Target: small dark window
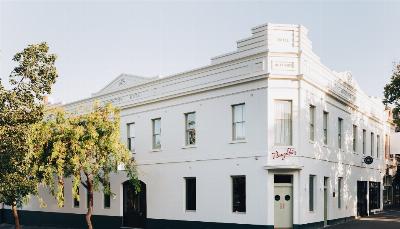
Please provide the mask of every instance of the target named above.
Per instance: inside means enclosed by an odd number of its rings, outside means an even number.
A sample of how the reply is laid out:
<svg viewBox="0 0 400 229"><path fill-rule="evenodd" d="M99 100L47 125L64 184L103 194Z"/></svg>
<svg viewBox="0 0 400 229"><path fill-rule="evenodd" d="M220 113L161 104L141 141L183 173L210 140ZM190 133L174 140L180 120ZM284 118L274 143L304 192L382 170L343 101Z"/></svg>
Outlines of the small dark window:
<svg viewBox="0 0 400 229"><path fill-rule="evenodd" d="M73 206L76 208L78 208L80 204L80 201L76 198L74 198L73 201ZM77 190L77 194L79 197L79 186Z"/></svg>
<svg viewBox="0 0 400 229"><path fill-rule="evenodd" d="M292 176L290 175L275 175L274 178L274 183L292 183Z"/></svg>
<svg viewBox="0 0 400 229"><path fill-rule="evenodd" d="M192 211L196 210L196 178L194 177L187 177L186 179L185 177L186 185L186 210L192 210Z"/></svg>
<svg viewBox="0 0 400 229"><path fill-rule="evenodd" d="M275 200L278 201L280 200L280 196L279 195L275 195Z"/></svg>
<svg viewBox="0 0 400 229"><path fill-rule="evenodd" d="M107 191L108 193L105 192L104 195L104 208L110 208L111 200L110 191L111 193L110 185L108 182L107 187Z"/></svg>
<svg viewBox="0 0 400 229"><path fill-rule="evenodd" d="M246 180L245 176L232 176L232 189L233 193L232 197L232 207L233 207L232 211L235 212L246 212Z"/></svg>
<svg viewBox="0 0 400 229"><path fill-rule="evenodd" d="M285 195L285 200L288 201L290 200L290 195Z"/></svg>
<svg viewBox="0 0 400 229"><path fill-rule="evenodd" d="M381 183L379 182L369 182L369 209L371 210L375 209L379 209L380 207L380 189Z"/></svg>

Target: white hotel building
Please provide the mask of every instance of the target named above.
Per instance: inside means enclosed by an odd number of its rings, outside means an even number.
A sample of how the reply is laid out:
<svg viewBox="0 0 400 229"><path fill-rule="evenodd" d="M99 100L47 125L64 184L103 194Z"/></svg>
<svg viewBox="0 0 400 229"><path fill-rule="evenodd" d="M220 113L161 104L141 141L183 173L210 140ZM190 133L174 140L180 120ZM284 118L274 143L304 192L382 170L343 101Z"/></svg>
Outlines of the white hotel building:
<svg viewBox="0 0 400 229"><path fill-rule="evenodd" d="M118 228L123 227L157 229L212 229L227 228L231 229L294 228L316 228L345 221L360 215L366 215L382 209L382 179L385 173L385 156L388 152L390 136L394 128L384 107L379 99L367 96L359 87L349 72L335 72L324 66L314 52L305 27L298 25L269 23L253 28L251 37L237 41L237 50L212 58L210 65L163 78L148 78L122 74L92 97L64 105L68 111L78 113L90 107L95 100L110 102L121 108L121 136L130 148L137 162L143 192L135 196L123 173L113 176L110 187L116 195L110 199L99 192L95 194L94 217L95 228ZM81 186L81 203L74 202L71 197L71 189L65 188L66 202L64 208L58 208L49 196L47 208L40 208L35 199L21 211L21 221L30 224L52 224L83 228L86 209L86 190ZM371 156L374 161L370 164L364 163L365 156ZM11 220L9 211L5 210L3 219Z"/></svg>

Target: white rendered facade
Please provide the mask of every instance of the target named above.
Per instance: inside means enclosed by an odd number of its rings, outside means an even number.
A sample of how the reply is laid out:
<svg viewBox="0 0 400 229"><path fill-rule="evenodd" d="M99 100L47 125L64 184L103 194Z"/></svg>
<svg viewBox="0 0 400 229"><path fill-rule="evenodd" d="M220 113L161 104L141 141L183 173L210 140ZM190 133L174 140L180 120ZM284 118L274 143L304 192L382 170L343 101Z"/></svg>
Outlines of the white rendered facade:
<svg viewBox="0 0 400 229"><path fill-rule="evenodd" d="M202 222L211 222L212 228L237 227L244 224L248 228L270 228L276 226L274 190L276 186L274 175L288 174L292 176L292 214L283 216L287 222L292 221L293 227L320 227L324 221L324 177L327 177L327 219L329 224L357 215L357 181L368 181L382 182L384 171L385 136L393 132L382 104L378 99L369 97L361 90L348 72L337 73L324 66L313 52L306 28L300 25L265 24L252 29L252 37L238 41L237 51L213 58L211 65L163 78L145 78L127 75L122 75L90 98L65 105L68 111L76 113L84 112L91 107L94 101L110 102L121 108L121 138L126 143L128 136L127 124L134 123L134 156L137 162L140 180L146 184L146 191L148 228L169 228L163 225L172 225L176 228L188 228L188 222L196 222L201 229ZM111 199L111 208L104 209L103 194L95 193L94 214L123 218L123 183L127 178L122 174L112 176L111 190L118 195ZM291 144L276 146L276 101L289 101L291 105ZM65 192L66 202L64 208L58 208L51 198L46 198L47 208L40 208L35 199L22 210L33 211L84 214L86 210L86 191L81 187L81 206L74 209L70 189L67 182ZM246 176L246 212L232 212L232 176ZM185 177L196 177L196 211L185 211ZM241 122L244 127L244 139L234 140L232 106L244 103L244 115ZM195 145L186 145L185 113L195 112ZM153 149L153 120L161 117L161 148ZM314 175L313 208L310 212L310 196L309 183L310 175ZM324 143L323 112L327 112L327 144ZM313 108L314 114L314 141L310 134L310 113ZM342 119L341 150L338 141L339 118ZM372 156L374 160L369 166L362 162L365 156ZM342 178L341 199L339 208L338 178ZM356 131L356 147L353 151L353 127ZM365 149L363 154L363 129L366 134ZM371 145L371 131L373 135L374 145ZM382 209L382 200L377 210ZM284 159L282 153L289 152Z"/></svg>

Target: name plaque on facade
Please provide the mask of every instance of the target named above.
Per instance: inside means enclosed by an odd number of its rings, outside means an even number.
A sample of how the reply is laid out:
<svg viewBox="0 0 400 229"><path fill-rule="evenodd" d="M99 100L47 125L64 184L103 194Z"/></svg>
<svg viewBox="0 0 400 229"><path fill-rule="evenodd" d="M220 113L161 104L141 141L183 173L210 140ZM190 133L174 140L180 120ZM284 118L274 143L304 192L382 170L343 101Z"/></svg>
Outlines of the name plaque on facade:
<svg viewBox="0 0 400 229"><path fill-rule="evenodd" d="M295 71L295 63L291 61L272 61L272 68L273 70L286 71Z"/></svg>
<svg viewBox="0 0 400 229"><path fill-rule="evenodd" d="M294 31L293 31L276 30L272 32L273 42L276 45L274 46L287 47L293 47L294 35Z"/></svg>

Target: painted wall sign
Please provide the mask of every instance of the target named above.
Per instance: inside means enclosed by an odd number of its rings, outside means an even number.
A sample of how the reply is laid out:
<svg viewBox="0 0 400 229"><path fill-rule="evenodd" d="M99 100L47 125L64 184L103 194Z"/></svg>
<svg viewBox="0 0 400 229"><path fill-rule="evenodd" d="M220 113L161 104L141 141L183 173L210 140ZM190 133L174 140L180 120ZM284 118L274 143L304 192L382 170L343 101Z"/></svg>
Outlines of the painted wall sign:
<svg viewBox="0 0 400 229"><path fill-rule="evenodd" d="M294 148L287 148L286 152L278 152L277 150L274 152L272 154L273 159L279 159L284 160L288 157L295 155L296 155L296 152Z"/></svg>

